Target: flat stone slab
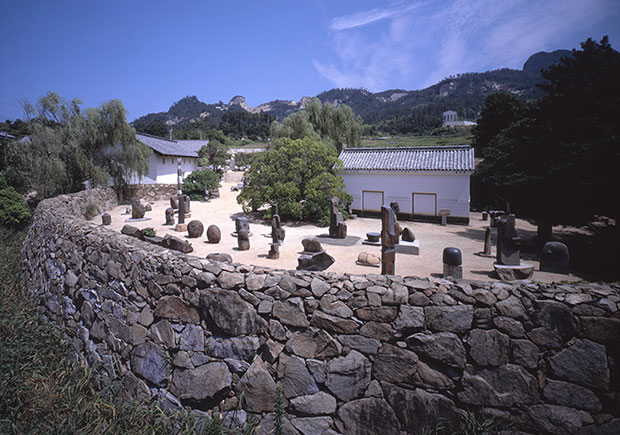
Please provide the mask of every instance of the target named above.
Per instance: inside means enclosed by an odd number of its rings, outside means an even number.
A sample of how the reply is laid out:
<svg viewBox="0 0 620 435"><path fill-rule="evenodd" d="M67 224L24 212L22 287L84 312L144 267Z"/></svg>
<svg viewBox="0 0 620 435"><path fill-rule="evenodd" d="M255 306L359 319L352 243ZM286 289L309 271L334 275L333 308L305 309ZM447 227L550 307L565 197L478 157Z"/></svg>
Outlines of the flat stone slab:
<svg viewBox="0 0 620 435"><path fill-rule="evenodd" d="M534 265L532 264L522 262L518 265L502 265L494 262L493 266L500 279L504 281L511 281L516 280L527 279L531 277L534 271Z"/></svg>
<svg viewBox="0 0 620 435"><path fill-rule="evenodd" d="M362 244L366 245L377 246L381 246L381 241L373 242L367 239L366 239L362 241Z"/></svg>
<svg viewBox="0 0 620 435"><path fill-rule="evenodd" d="M395 245L395 249L397 254L415 255L419 255L419 239L412 242L404 241L400 240L398 244Z"/></svg>
<svg viewBox="0 0 620 435"><path fill-rule="evenodd" d="M332 238L327 234L322 234L315 237L319 240L321 244L324 244L342 246L352 246L356 244L362 238L357 236L347 236L343 239Z"/></svg>
<svg viewBox="0 0 620 435"><path fill-rule="evenodd" d="M135 222L148 221L153 219L149 217L144 217L142 218L129 218L124 221L127 222Z"/></svg>

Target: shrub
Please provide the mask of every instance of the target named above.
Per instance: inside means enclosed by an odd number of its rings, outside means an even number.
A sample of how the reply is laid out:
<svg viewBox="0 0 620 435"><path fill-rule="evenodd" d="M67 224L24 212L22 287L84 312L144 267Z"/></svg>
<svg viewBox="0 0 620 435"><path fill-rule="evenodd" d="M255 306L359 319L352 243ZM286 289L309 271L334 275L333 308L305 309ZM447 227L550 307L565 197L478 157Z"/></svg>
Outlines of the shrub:
<svg viewBox="0 0 620 435"><path fill-rule="evenodd" d="M182 189L183 193L190 196L191 200L202 200L205 196L205 190L213 190L219 187L219 183L221 179L221 174L211 169L203 169L194 171L184 179Z"/></svg>
<svg viewBox="0 0 620 435"><path fill-rule="evenodd" d="M20 194L12 187L8 187L0 190L0 224L9 227L22 227L28 222L31 217L30 209Z"/></svg>
<svg viewBox="0 0 620 435"><path fill-rule="evenodd" d="M96 204L90 201L87 205L84 213L84 217L88 220L89 220L96 216L99 212L98 208Z"/></svg>
<svg viewBox="0 0 620 435"><path fill-rule="evenodd" d="M153 237L156 235L156 231L155 229L151 227L148 227L141 231L144 236Z"/></svg>

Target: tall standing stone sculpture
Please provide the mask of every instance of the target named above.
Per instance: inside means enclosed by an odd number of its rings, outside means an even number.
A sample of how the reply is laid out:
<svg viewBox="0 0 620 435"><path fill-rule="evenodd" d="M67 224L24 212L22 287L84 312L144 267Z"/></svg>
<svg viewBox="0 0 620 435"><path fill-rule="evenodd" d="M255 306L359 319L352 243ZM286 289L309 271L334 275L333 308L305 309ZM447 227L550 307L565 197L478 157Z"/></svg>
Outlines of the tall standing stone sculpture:
<svg viewBox="0 0 620 435"><path fill-rule="evenodd" d="M138 199L132 199L131 201L131 205L132 219L140 219L144 218L145 213L145 209Z"/></svg>
<svg viewBox="0 0 620 435"><path fill-rule="evenodd" d="M510 219L509 217L502 217L500 218L496 218L495 224L498 230L497 250L496 259L497 263L504 265L516 266L520 265L520 249L522 240L517 234L514 223L514 218Z"/></svg>
<svg viewBox="0 0 620 435"><path fill-rule="evenodd" d="M165 210L165 216L166 222L165 220L165 225L175 225L175 217L174 219L175 209L172 207L170 207Z"/></svg>
<svg viewBox="0 0 620 435"><path fill-rule="evenodd" d="M395 260L396 252L395 247L398 241L398 235L395 228L396 218L393 208L381 207L381 214L382 225L381 238L382 253L381 260L381 273L385 275L395 275Z"/></svg>
<svg viewBox="0 0 620 435"><path fill-rule="evenodd" d="M278 209L277 204L272 204L271 209L272 213L271 222L271 231L272 243L281 245L285 237L285 231L283 227L282 229L280 217L278 213Z"/></svg>
<svg viewBox="0 0 620 435"><path fill-rule="evenodd" d="M237 217L235 220L235 228L238 235L242 230L247 231L248 235L250 232L248 219L245 217Z"/></svg>
<svg viewBox="0 0 620 435"><path fill-rule="evenodd" d="M339 210L338 206L340 202L339 198L335 196L331 198L330 219L329 236L332 238L337 238L342 239L346 238L347 231L347 227L344 221L343 215Z"/></svg>
<svg viewBox="0 0 620 435"><path fill-rule="evenodd" d="M241 250L249 250L250 248L249 234L247 230L243 229L241 229L238 233L237 237L238 241L238 249Z"/></svg>
<svg viewBox="0 0 620 435"><path fill-rule="evenodd" d="M483 253L485 255L491 255L491 228L489 225L485 230L484 248Z"/></svg>

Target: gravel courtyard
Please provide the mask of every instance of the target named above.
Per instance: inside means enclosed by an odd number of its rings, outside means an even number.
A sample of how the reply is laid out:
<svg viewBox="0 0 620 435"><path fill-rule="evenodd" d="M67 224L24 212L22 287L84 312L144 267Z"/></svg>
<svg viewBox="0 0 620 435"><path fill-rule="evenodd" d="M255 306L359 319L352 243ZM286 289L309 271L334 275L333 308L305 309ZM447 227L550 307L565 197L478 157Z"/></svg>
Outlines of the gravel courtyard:
<svg viewBox="0 0 620 435"><path fill-rule="evenodd" d="M241 172L229 172L225 176L220 189L221 197L207 202L191 201L191 218L186 219L186 223L195 219L201 220L205 228L205 234L196 239L187 239L187 232L177 233L173 227L165 226L165 209L171 206L169 201L162 200L151 203L152 211L145 213L151 220L136 222L126 222L130 215L125 214L126 204L107 211L112 217L112 228L118 231L127 223L139 228L153 227L159 236L170 234L188 240L193 246L193 256L204 257L210 253L220 252L230 254L235 262L281 269L296 269L297 259L303 249L301 242L304 238L326 235L329 229L312 225L291 225L283 223L287 235L280 249L280 258L276 260L267 258L271 236L271 228L268 222L260 223L250 223L250 250L244 251L237 250L237 239L232 234L235 230L235 217L243 214L241 206L236 201L237 192L231 190L242 176ZM396 254L396 274L404 276L442 277L442 252L445 247L458 247L463 253L463 278L475 280L494 280L491 274L494 259L477 255L483 249L485 229L488 223L481 220L481 213L471 212L469 225L449 225L444 227L434 223L423 223L400 221L401 226L411 228L420 244L420 255ZM326 271L357 274L380 273L380 268L355 264L360 252L369 252L381 256L381 247L362 244L367 232L381 232L381 221L377 218L357 218L346 220L349 236L356 236L361 239L351 246L338 246L325 243L319 237L324 249L337 261ZM576 281L580 277L541 272L537 261L528 260L526 255L522 255L522 261L535 264L534 280L543 282ZM218 225L223 236L219 244L208 244L206 237L206 228L212 224ZM517 218L517 232L523 237L532 237L536 232L536 228L527 222ZM495 231L493 231L493 253L495 248Z"/></svg>

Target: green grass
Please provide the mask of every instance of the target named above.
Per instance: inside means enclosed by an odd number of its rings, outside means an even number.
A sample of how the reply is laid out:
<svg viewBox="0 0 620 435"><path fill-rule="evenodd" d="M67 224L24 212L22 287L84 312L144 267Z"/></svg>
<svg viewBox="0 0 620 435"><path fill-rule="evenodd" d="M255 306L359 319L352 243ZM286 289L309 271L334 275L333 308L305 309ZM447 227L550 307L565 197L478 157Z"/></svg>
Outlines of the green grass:
<svg viewBox="0 0 620 435"><path fill-rule="evenodd" d="M427 146L450 145L460 145L471 144L471 134L467 129L459 132L442 135L411 135L363 138L361 146L364 147L404 147Z"/></svg>
<svg viewBox="0 0 620 435"><path fill-rule="evenodd" d="M157 405L138 403L120 398L113 382L100 378L98 383L94 369L71 363L68 348L60 329L39 315L29 298L23 292L18 281L18 259L25 232L15 232L0 227L0 434L142 434L205 433L217 435L233 433L253 433L253 424L244 428L231 430L223 426L217 418L202 420L195 418L185 409L175 413L165 412Z"/></svg>

